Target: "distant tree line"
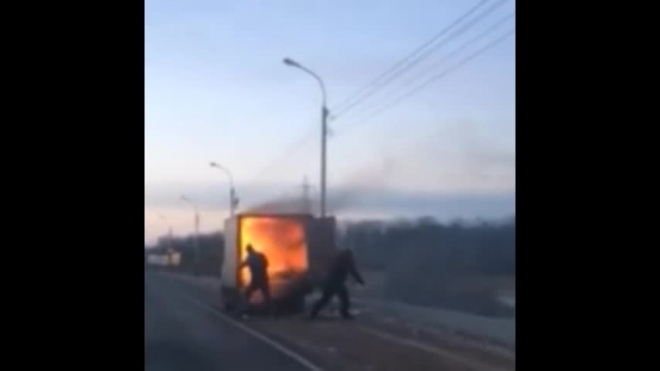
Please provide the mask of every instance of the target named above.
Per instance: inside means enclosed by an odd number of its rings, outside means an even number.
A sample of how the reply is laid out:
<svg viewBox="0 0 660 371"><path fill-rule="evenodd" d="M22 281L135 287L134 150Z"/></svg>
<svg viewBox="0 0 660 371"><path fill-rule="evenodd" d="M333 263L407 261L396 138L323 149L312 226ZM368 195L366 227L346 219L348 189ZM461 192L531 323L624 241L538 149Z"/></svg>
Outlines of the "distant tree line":
<svg viewBox="0 0 660 371"><path fill-rule="evenodd" d="M504 286L513 286L515 281L515 217L501 222L486 222L441 224L428 216L414 221L405 220L396 222L361 222L349 225L340 234L341 243L353 249L361 266L383 272L385 278L383 294L386 298L415 304L436 306L493 316L511 316L515 311L500 303L496 298Z"/></svg>

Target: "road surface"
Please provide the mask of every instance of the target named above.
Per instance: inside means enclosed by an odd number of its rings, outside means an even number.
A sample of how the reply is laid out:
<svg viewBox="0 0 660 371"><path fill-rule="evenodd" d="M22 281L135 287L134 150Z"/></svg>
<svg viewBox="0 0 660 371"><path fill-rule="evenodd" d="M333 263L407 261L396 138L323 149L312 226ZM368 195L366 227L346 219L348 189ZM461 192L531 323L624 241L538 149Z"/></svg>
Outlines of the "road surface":
<svg viewBox="0 0 660 371"><path fill-rule="evenodd" d="M226 320L208 307L188 296L182 295L182 291L170 282L159 277L147 274L145 280L145 371L186 371L225 370L256 371L273 370L310 371L310 367L306 367L298 361L264 341Z"/></svg>
<svg viewBox="0 0 660 371"><path fill-rule="evenodd" d="M428 328L436 328L457 333L495 343L510 349L515 349L516 339L516 324L515 319L501 318L490 318L449 310L409 305L402 303L389 302L365 297L358 291L353 294L354 298L353 302L357 306L379 312L380 314L397 318L418 326ZM220 286L218 278L196 278L188 276L179 276L181 280L198 285L212 291L218 291Z"/></svg>
<svg viewBox="0 0 660 371"><path fill-rule="evenodd" d="M146 275L145 314L146 370L204 370L209 369L232 370L305 370L372 371L427 370L504 371L515 370L515 352L470 341L448 334L430 332L395 321L389 321L377 313L361 312L355 322L338 320L336 314L326 313L326 320L311 322L303 317L269 318L249 318L237 321L222 314L217 290L191 279L155 273Z"/></svg>

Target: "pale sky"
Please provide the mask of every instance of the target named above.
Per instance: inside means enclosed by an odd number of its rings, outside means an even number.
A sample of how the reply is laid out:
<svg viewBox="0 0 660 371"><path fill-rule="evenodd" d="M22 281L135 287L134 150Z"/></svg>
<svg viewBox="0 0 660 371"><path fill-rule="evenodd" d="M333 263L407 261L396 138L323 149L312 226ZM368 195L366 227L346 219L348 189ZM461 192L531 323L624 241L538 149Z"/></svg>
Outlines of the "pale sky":
<svg viewBox="0 0 660 371"><path fill-rule="evenodd" d="M276 197L301 195L303 176L308 176L315 198L319 189L320 91L317 82L303 72L281 63L288 56L316 72L325 81L331 113L336 104L353 94L475 6L481 0L279 0L275 1L167 0L145 0L145 239L151 241L171 225L178 235L192 232L192 208L178 199L182 193L196 200L202 210L202 231L218 230L227 214L228 184L224 174L208 166L211 160L222 164L232 172L243 209ZM339 218L435 215L441 219L459 217L499 217L515 213L515 34L397 105L386 104L516 28L514 17L500 22L515 11L515 1L490 0L465 23L494 7L476 22L349 113L329 123L333 134L328 141L328 190L330 199L351 192L351 201L334 211ZM455 53L451 53L495 24L500 25L482 38ZM380 107L390 107L371 120L362 120ZM302 138L295 151L288 150Z"/></svg>

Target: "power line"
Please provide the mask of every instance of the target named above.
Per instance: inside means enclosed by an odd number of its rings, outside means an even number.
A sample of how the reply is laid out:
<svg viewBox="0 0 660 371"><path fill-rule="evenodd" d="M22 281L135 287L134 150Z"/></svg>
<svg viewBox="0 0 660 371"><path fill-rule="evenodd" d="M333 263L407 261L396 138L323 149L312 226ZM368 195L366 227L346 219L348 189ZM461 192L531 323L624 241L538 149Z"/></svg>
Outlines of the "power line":
<svg viewBox="0 0 660 371"><path fill-rule="evenodd" d="M296 140L290 143L285 149L278 157L271 161L258 172L256 174L253 178L252 183L266 174L271 170L281 161L289 156L293 155L297 153L304 148L308 141L309 140L316 135L317 128L311 127L306 131L304 135L301 136ZM332 137L333 133L332 129L329 127L326 128L328 137Z"/></svg>
<svg viewBox="0 0 660 371"><path fill-rule="evenodd" d="M345 99L336 105L335 108L345 105L349 102L360 96L364 91L370 88L373 84L377 84L382 79L405 63L409 59L413 57L429 45L435 41L459 22L455 22L438 33L424 43L407 56L397 62L390 68L375 78L362 88L350 97ZM465 18L487 3L490 0L483 0L471 9L464 15L460 18Z"/></svg>
<svg viewBox="0 0 660 371"><path fill-rule="evenodd" d="M504 4L507 0L500 0L468 23L425 52L424 49L436 42L441 37L476 12L491 0L483 0L475 6L411 53L398 62L392 67L373 80L352 97L344 100L340 105L348 103L346 107L332 118L334 120L348 112L364 100L376 93L378 88L388 84L407 70L413 67L431 54L445 43L460 35L500 6ZM257 173L253 180L253 182L264 175L285 158L296 153L302 149L304 145L316 132L310 131L289 145L282 154L270 162ZM350 103L356 96L358 100ZM369 92L369 88L377 90ZM363 94L367 89L367 95ZM396 70L402 67L399 71Z"/></svg>
<svg viewBox="0 0 660 371"><path fill-rule="evenodd" d="M416 65L428 57L448 42L452 41L455 37L459 36L506 2L506 0L501 0L500 2L496 3L485 11L446 38L424 53L411 61L403 68L396 72L377 87L382 88L389 84ZM335 119L346 114L365 100L377 93L380 89L376 88L341 111L336 114Z"/></svg>
<svg viewBox="0 0 660 371"><path fill-rule="evenodd" d="M484 12L457 31L456 31L426 51L424 49L436 42L443 35L454 28L486 4L490 0L483 0L478 4L441 31L409 55L397 63L391 68L368 84L365 88L361 89L359 94L354 95L352 99L347 99L342 109L335 108L335 119L349 111L374 94L380 89L393 81L402 74L426 58L433 53L447 42L460 35L485 16L486 16L503 4L508 0L501 0L494 4Z"/></svg>
<svg viewBox="0 0 660 371"><path fill-rule="evenodd" d="M304 135L300 136L298 139L290 143L280 155L270 162L265 166L257 173L253 179L253 183L260 178L266 174L276 166L279 162L287 157L296 153L302 149L306 143L315 132L314 128L310 128L310 129L306 131Z"/></svg>
<svg viewBox="0 0 660 371"><path fill-rule="evenodd" d="M515 17L515 12L513 12L501 18L488 28L478 35L469 40L431 65L426 69L399 87L399 90L393 91L386 95L375 104L372 105L372 107L380 106L391 99L397 92L406 88L435 70L450 59L468 47L474 44L490 34L510 20Z"/></svg>
<svg viewBox="0 0 660 371"><path fill-rule="evenodd" d="M379 109L374 111L362 121L358 124L351 127L350 129L354 130L356 128L367 123L372 119L402 102L404 100L412 96L425 88L434 82L443 78L465 65L480 55L512 36L515 32L515 28L490 43L460 61L456 64L431 78L417 87L393 100ZM340 133L345 134L351 130Z"/></svg>

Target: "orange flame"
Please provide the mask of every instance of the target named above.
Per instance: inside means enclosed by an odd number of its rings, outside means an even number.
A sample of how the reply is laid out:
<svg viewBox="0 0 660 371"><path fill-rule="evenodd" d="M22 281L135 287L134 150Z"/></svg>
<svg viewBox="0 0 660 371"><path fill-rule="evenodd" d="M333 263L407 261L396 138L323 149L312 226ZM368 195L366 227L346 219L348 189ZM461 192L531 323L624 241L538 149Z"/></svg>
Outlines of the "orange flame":
<svg viewBox="0 0 660 371"><path fill-rule="evenodd" d="M251 243L255 250L264 254L268 260L268 274L272 296L277 297L284 285L292 278L306 272L308 268L307 246L303 222L293 217L243 216L240 222L240 260L244 261L247 256L246 246ZM239 275L239 287L246 287L250 280L250 274L249 269L243 269Z"/></svg>

